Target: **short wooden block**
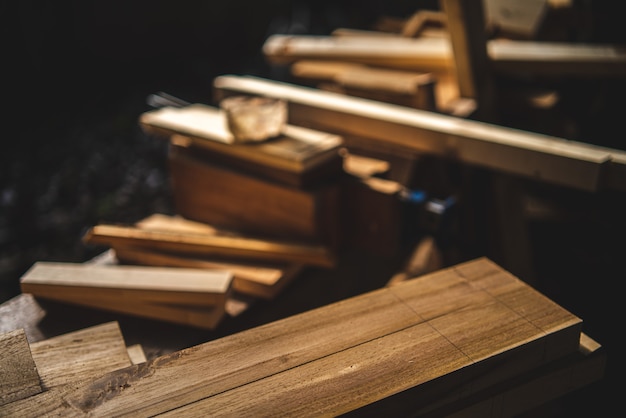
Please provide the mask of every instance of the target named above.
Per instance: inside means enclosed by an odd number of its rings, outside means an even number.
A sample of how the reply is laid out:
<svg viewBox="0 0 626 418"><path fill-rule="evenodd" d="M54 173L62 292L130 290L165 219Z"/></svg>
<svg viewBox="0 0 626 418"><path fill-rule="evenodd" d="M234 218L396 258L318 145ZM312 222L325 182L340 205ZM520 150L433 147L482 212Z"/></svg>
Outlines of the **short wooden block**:
<svg viewBox="0 0 626 418"><path fill-rule="evenodd" d="M20 329L5 333L0 335L0 406L22 399L41 392L42 389L37 368L32 356L28 341L24 330Z"/></svg>

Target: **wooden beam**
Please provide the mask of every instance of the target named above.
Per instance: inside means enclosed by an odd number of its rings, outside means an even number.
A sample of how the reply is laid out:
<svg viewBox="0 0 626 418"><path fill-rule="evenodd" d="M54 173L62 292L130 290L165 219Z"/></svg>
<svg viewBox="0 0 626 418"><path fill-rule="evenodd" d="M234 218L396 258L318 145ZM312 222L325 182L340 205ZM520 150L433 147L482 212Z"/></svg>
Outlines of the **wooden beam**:
<svg viewBox="0 0 626 418"><path fill-rule="evenodd" d="M232 274L222 270L206 270L186 268L170 268L142 266L103 265L78 263L46 262L38 261L20 279L20 285L23 293L30 293L38 297L62 299L99 299L113 303L117 301L128 303L161 303L187 306L191 305L209 307L215 305L223 305L232 289Z"/></svg>
<svg viewBox="0 0 626 418"><path fill-rule="evenodd" d="M311 88L250 76L223 75L214 79L215 94L222 95L247 93L285 98L289 103L289 113L292 123L320 127L325 130L347 136L359 136L410 151L437 155L442 157L455 159L465 163L559 185L590 191L605 189L626 190L626 151L622 151L511 128L362 99L340 95Z"/></svg>

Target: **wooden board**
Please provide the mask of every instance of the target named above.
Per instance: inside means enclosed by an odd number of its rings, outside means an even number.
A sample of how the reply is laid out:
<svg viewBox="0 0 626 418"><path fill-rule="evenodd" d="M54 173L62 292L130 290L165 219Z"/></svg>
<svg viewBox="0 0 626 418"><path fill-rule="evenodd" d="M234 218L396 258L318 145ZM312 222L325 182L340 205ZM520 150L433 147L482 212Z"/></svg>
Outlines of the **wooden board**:
<svg viewBox="0 0 626 418"><path fill-rule="evenodd" d="M340 173L341 161L338 152L343 140L337 135L297 126L287 125L283 130L283 135L266 141L250 143L235 143L232 135L227 127L223 111L214 107L202 104L194 104L179 108L167 107L146 112L140 116L140 123L144 130L169 138L176 134L179 145L183 143L210 158L248 172L262 175L287 184L302 186L334 177Z"/></svg>
<svg viewBox="0 0 626 418"><path fill-rule="evenodd" d="M465 163L484 167L506 173L528 177L541 181L589 191L604 189L626 190L626 152L618 150L466 119L340 95L311 88L250 76L223 75L214 79L215 92L218 96L243 93L267 95L286 99L290 103L289 112L291 122L311 126L348 136L352 135L367 138L409 152L420 152L458 160Z"/></svg>
<svg viewBox="0 0 626 418"><path fill-rule="evenodd" d="M170 304L202 307L223 306L232 289L232 274L222 270L188 269L139 266L103 265L76 263L48 262L38 261L19 279L22 293L30 293L38 297L60 300L98 299L118 303Z"/></svg>
<svg viewBox="0 0 626 418"><path fill-rule="evenodd" d="M25 333L23 329L19 329L0 334L0 406L40 393L43 389L41 386L37 367L32 357L28 341Z"/></svg>
<svg viewBox="0 0 626 418"><path fill-rule="evenodd" d="M93 379L112 371L127 367L132 364L126 348L124 338L117 322L110 322L74 331L33 343L30 346L44 389L48 390L53 387L88 379Z"/></svg>
<svg viewBox="0 0 626 418"><path fill-rule="evenodd" d="M412 388L415 401L424 408L431 409L468 397L520 375L577 353L583 321L485 258L471 261L412 280L364 294L158 358L140 367L134 366L113 372L91 382L72 386L56 396L35 396L9 405L8 413L30 416L45 414L104 415L139 414L143 415L174 414L224 416L231 415L337 416Z"/></svg>
<svg viewBox="0 0 626 418"><path fill-rule="evenodd" d="M19 279L22 292L31 294L36 297L81 306L153 319L207 329L214 329L221 321L226 313L226 303L232 292L232 273L222 270L214 270L187 268L144 266L125 266L114 264L37 262Z"/></svg>

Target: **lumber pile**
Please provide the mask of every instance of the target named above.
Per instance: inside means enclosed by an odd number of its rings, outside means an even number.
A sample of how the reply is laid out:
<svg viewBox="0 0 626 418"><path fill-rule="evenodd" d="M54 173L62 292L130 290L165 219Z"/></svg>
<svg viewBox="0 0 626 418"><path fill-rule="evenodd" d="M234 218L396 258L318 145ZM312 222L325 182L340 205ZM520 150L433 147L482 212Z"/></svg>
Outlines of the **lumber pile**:
<svg viewBox="0 0 626 418"><path fill-rule="evenodd" d="M601 346L582 332L583 321L486 258L480 258L305 312L150 360L140 365L115 366L94 375L61 379L60 384L41 388L31 367L40 349L33 349L32 359L20 331L3 335L5 351L13 360L3 355L3 371L19 368L32 372L18 375L23 379L3 388L2 415L28 417L46 415L99 416L119 415L168 416L173 414L223 416L243 415L320 416L379 414L429 416L513 416L603 377L605 357ZM118 340L117 349L124 358L123 345ZM92 341L86 335L80 341Z"/></svg>

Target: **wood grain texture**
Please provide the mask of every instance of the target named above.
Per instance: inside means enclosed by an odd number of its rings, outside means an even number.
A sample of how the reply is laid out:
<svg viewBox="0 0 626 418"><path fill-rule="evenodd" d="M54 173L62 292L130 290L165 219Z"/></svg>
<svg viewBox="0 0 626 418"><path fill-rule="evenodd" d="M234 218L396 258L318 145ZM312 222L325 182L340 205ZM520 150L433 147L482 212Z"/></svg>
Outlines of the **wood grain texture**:
<svg viewBox="0 0 626 418"><path fill-rule="evenodd" d="M289 104L290 122L313 126L346 136L360 136L405 150L430 154L507 173L519 175L550 183L591 191L603 189L626 190L625 172L626 152L618 150L466 119L331 93L311 88L250 76L223 75L214 79L215 95L240 94L244 92L284 98Z"/></svg>
<svg viewBox="0 0 626 418"><path fill-rule="evenodd" d="M410 389L422 408L431 409L467 397L512 378L578 352L582 321L485 258L471 261L412 280L364 294L158 358L143 364L116 371L87 383L73 386L55 397L43 396L11 404L10 412L28 416L45 414L76 415L165 415L258 416L336 416Z"/></svg>
<svg viewBox="0 0 626 418"><path fill-rule="evenodd" d="M0 413L3 405L40 393L43 389L41 385L37 367L33 359L27 338L23 329L19 329L0 334Z"/></svg>
<svg viewBox="0 0 626 418"><path fill-rule="evenodd" d="M125 345L124 338L117 322L110 322L90 327L32 343L30 346L44 389L48 390L54 387L83 380L96 378L109 372L132 365Z"/></svg>

